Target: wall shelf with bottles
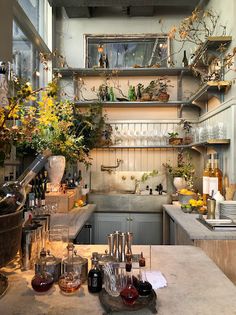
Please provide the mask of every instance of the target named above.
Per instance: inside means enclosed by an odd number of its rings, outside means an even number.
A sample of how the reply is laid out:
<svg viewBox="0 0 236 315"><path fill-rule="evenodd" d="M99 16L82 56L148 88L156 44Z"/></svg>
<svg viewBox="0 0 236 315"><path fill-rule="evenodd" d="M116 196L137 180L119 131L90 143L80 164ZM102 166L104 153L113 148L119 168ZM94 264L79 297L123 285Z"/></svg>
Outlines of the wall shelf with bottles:
<svg viewBox="0 0 236 315"><path fill-rule="evenodd" d="M60 73L64 77L71 77L75 75L88 77L95 76L176 76L185 74L189 75L193 74L189 68L171 68L165 67L167 68L115 68L111 69L111 68L107 69L103 68L54 68L54 73Z"/></svg>

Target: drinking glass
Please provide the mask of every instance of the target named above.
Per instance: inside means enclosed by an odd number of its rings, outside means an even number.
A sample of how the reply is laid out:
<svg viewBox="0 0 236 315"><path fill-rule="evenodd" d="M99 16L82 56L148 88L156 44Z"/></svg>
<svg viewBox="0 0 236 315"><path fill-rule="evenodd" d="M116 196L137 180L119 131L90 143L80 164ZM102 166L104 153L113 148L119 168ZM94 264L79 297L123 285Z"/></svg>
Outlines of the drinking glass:
<svg viewBox="0 0 236 315"><path fill-rule="evenodd" d="M121 291L125 288L126 284L126 278L125 274L124 269L119 267L119 264L115 264L107 263L104 267L104 287L107 293L112 296L114 297L118 297L119 296Z"/></svg>

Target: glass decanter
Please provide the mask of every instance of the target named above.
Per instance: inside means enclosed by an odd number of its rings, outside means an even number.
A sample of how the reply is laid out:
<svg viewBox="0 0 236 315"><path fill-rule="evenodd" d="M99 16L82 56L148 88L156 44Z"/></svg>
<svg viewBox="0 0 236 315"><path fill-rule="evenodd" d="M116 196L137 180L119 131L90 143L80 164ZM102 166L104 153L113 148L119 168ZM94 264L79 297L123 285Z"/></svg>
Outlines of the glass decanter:
<svg viewBox="0 0 236 315"><path fill-rule="evenodd" d="M126 283L127 283L125 287L120 293L120 295L122 299L124 304L129 305L133 305L139 296L138 292L133 283L132 265L131 261L127 261L126 264Z"/></svg>
<svg viewBox="0 0 236 315"><path fill-rule="evenodd" d="M146 263L145 262L145 257L144 259L143 254L141 251L141 256L139 260L139 276L138 287L137 285L138 292L140 296L148 296L152 291L152 286L147 280L145 267Z"/></svg>
<svg viewBox="0 0 236 315"><path fill-rule="evenodd" d="M60 276L58 283L60 289L62 294L69 295L76 293L80 287L81 286L80 273L74 270L73 266L74 254L74 245L70 242L67 247L68 254L67 261L68 263L69 261L70 268Z"/></svg>
<svg viewBox="0 0 236 315"><path fill-rule="evenodd" d="M44 249L40 252L39 267L38 271L32 279L31 281L31 285L34 290L39 293L43 293L48 291L49 290L50 290L53 285L54 282L53 277L51 274L46 271L46 252Z"/></svg>

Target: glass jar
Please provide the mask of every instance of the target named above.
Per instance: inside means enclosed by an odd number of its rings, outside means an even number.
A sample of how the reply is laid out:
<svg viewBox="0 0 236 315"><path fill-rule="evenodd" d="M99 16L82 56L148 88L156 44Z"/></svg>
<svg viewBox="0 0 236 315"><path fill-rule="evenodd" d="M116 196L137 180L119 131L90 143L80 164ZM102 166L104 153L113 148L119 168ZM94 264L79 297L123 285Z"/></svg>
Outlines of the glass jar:
<svg viewBox="0 0 236 315"><path fill-rule="evenodd" d="M31 281L31 285L34 290L39 293L44 293L51 289L53 285L54 282L53 277L51 274L46 271L46 252L47 251L43 250L40 252L39 269L38 271L32 279Z"/></svg>
<svg viewBox="0 0 236 315"><path fill-rule="evenodd" d="M67 263L67 270L61 275L59 279L58 284L62 293L66 295L70 295L76 293L80 287L81 285L81 281L80 276L81 272L81 268L79 269L74 268L74 245L70 242L67 247L68 254L66 259ZM64 265L64 260L63 263Z"/></svg>

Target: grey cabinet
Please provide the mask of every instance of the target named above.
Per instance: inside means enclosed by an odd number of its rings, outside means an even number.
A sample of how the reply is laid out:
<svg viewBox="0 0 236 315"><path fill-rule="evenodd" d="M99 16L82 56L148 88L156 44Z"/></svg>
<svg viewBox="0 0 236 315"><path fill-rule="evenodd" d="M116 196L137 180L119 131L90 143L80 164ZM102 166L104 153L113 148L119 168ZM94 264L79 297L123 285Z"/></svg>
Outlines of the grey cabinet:
<svg viewBox="0 0 236 315"><path fill-rule="evenodd" d="M117 230L124 232L128 231L134 233L133 240L133 244L148 245L155 245L162 244L162 213L124 213L126 212L118 213L94 213L93 224L93 239L95 244L107 244L107 234L111 233Z"/></svg>

